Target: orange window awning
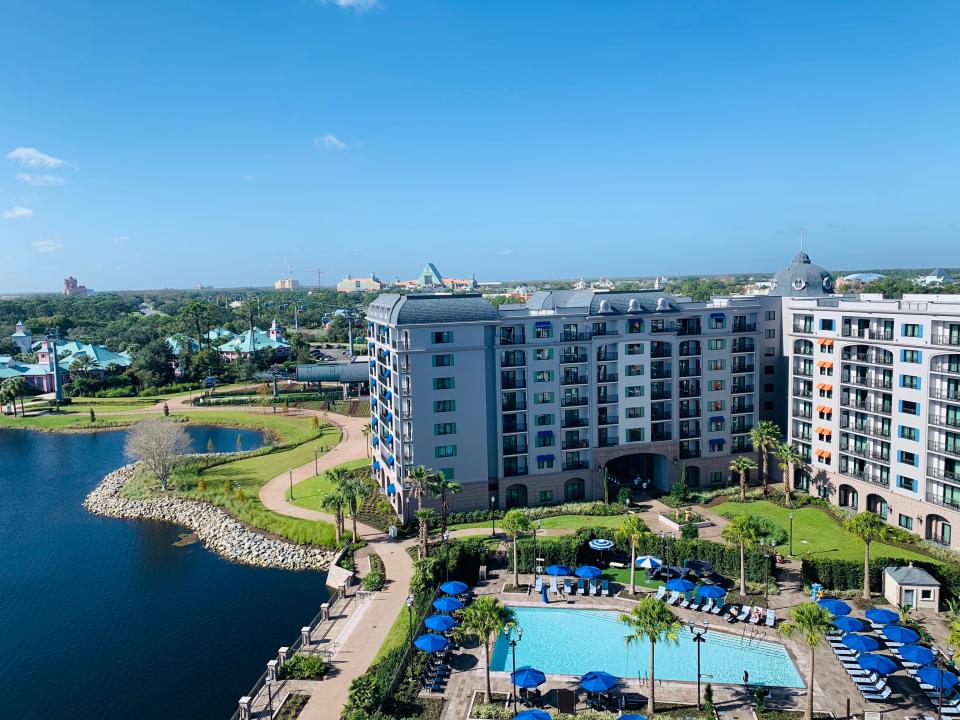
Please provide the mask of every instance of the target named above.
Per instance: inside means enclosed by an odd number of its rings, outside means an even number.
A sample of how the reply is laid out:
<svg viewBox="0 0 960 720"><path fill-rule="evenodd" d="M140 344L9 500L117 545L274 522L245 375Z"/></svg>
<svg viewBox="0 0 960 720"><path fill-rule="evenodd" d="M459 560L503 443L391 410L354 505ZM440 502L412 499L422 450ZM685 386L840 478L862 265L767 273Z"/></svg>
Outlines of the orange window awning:
<svg viewBox="0 0 960 720"><path fill-rule="evenodd" d="M827 450L821 450L819 448L816 452L817 457L823 458L827 458L831 457L831 452Z"/></svg>
<svg viewBox="0 0 960 720"><path fill-rule="evenodd" d="M828 347L833 345L834 344L834 340L830 339L820 339L816 342L822 347Z"/></svg>
<svg viewBox="0 0 960 720"><path fill-rule="evenodd" d="M832 431L830 428L822 427L817 427L816 430L817 434L822 435L828 436L828 437L832 435Z"/></svg>
<svg viewBox="0 0 960 720"><path fill-rule="evenodd" d="M827 391L831 391L834 389L833 388L832 384L826 383L821 383L816 386L817 390Z"/></svg>
<svg viewBox="0 0 960 720"><path fill-rule="evenodd" d="M821 405L816 407L817 412L824 413L832 414L832 408L829 406Z"/></svg>
<svg viewBox="0 0 960 720"><path fill-rule="evenodd" d="M833 366L833 362L831 361L819 361L816 363L817 367L826 368L832 368Z"/></svg>

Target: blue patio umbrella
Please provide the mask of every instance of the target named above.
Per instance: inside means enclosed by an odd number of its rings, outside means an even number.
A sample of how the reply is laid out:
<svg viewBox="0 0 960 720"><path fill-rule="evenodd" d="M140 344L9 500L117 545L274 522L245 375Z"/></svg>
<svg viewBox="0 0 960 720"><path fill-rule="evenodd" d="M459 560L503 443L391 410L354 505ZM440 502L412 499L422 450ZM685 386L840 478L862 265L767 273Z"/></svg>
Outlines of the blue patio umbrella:
<svg viewBox="0 0 960 720"><path fill-rule="evenodd" d="M445 638L435 634L429 633L419 636L414 642L415 646L424 651L430 653L434 653L439 652L446 648L449 641Z"/></svg>
<svg viewBox="0 0 960 720"><path fill-rule="evenodd" d="M702 585L697 588L696 594L702 597L716 599L723 597L728 593L723 587L716 585Z"/></svg>
<svg viewBox="0 0 960 720"><path fill-rule="evenodd" d="M647 570L652 569L656 569L662 565L662 559L649 555L638 556L636 560L637 567Z"/></svg>
<svg viewBox="0 0 960 720"><path fill-rule="evenodd" d="M592 693L603 693L608 692L618 684L618 678L602 671L591 671L581 677L580 686L586 691Z"/></svg>
<svg viewBox="0 0 960 720"><path fill-rule="evenodd" d="M547 712L537 709L527 709L513 716L512 720L552 720L552 716Z"/></svg>
<svg viewBox="0 0 960 720"><path fill-rule="evenodd" d="M687 592L693 589L694 585L693 583L687 580L679 578L667 580L666 586L668 590L679 592Z"/></svg>
<svg viewBox="0 0 960 720"><path fill-rule="evenodd" d="M424 619L424 623L427 628L434 631L441 632L449 630L457 624L453 617L446 615L432 615Z"/></svg>
<svg viewBox="0 0 960 720"><path fill-rule="evenodd" d="M546 682L546 678L544 673L536 668L528 667L521 667L516 670L516 672L511 674L512 682L517 686L523 688L534 688Z"/></svg>
<svg viewBox="0 0 960 720"><path fill-rule="evenodd" d="M636 714L630 714L628 715L621 715L617 720L647 720L647 717L642 715Z"/></svg>
<svg viewBox="0 0 960 720"><path fill-rule="evenodd" d="M458 595L467 591L468 587L466 584L460 581L449 581L440 585L440 591L449 595Z"/></svg>
<svg viewBox="0 0 960 720"><path fill-rule="evenodd" d="M865 670L869 672L875 672L881 675L887 675L895 672L898 668L897 664L889 657L882 655L866 653L859 656L857 659L858 664Z"/></svg>
<svg viewBox="0 0 960 720"><path fill-rule="evenodd" d="M832 622L833 625L843 632L860 632L864 630L867 625L861 620L846 616L841 616L835 618Z"/></svg>
<svg viewBox="0 0 960 720"><path fill-rule="evenodd" d="M692 559L694 560L689 560L684 563L684 568L689 571L699 574L703 574L712 572L714 568L713 564L704 560Z"/></svg>
<svg viewBox="0 0 960 720"><path fill-rule="evenodd" d="M932 650L923 646L910 644L899 648L900 655L905 661L915 663L922 666L933 664L935 656Z"/></svg>
<svg viewBox="0 0 960 720"><path fill-rule="evenodd" d="M613 548L614 544L612 540L601 538L597 538L589 541L588 546L592 549L600 551L609 550Z"/></svg>
<svg viewBox="0 0 960 720"><path fill-rule="evenodd" d="M835 616L841 616L848 615L851 611L850 605L840 600L833 598L825 598L818 601L818 605Z"/></svg>
<svg viewBox="0 0 960 720"><path fill-rule="evenodd" d="M463 602L453 597L441 597L433 601L433 607L442 612L452 612L463 607Z"/></svg>
<svg viewBox="0 0 960 720"><path fill-rule="evenodd" d="M949 690L956 686L960 680L957 675L950 671L933 666L921 667L917 672L917 676L921 682L932 686L936 689Z"/></svg>
<svg viewBox="0 0 960 720"><path fill-rule="evenodd" d="M564 565L550 565L545 568L546 574L553 576L567 576L573 573L572 569Z"/></svg>
<svg viewBox="0 0 960 720"><path fill-rule="evenodd" d="M866 618L875 623L884 625L898 622L900 618L898 613L888 609L878 608L871 608L865 612Z"/></svg>
<svg viewBox="0 0 960 720"><path fill-rule="evenodd" d="M890 641L906 644L914 644L919 638L919 634L909 628L894 624L884 625L880 632Z"/></svg>
<svg viewBox="0 0 960 720"><path fill-rule="evenodd" d="M845 646L853 650L861 652L872 652L877 650L881 647L879 641L872 637L855 634L846 634L842 641Z"/></svg>
<svg viewBox="0 0 960 720"><path fill-rule="evenodd" d="M594 566L585 565L578 567L575 571L575 575L580 578L589 579L598 577L602 574L602 570Z"/></svg>

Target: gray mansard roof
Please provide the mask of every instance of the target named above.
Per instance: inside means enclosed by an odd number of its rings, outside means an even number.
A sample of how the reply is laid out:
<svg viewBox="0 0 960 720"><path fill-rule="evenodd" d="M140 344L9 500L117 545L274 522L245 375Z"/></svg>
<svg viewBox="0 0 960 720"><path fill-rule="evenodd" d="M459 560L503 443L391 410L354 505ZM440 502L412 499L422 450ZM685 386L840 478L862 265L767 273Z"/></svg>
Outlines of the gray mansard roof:
<svg viewBox="0 0 960 720"><path fill-rule="evenodd" d="M610 292L585 289L583 290L559 290L535 292L529 299L524 307L529 311L552 310L581 311L588 315L594 316L631 314L661 311L674 311L678 309L678 302L688 301L688 298L680 298L657 291L637 292ZM501 310L513 310L513 306L503 306Z"/></svg>
<svg viewBox="0 0 960 720"><path fill-rule="evenodd" d="M770 295L788 297L819 297L832 295L834 291L833 279L830 273L822 267L811 263L810 257L805 253L801 251L794 258L790 265L776 274L773 279Z"/></svg>
<svg viewBox="0 0 960 720"><path fill-rule="evenodd" d="M499 316L495 306L478 294L408 295L382 294L369 305L368 316L397 325L453 323L496 321Z"/></svg>

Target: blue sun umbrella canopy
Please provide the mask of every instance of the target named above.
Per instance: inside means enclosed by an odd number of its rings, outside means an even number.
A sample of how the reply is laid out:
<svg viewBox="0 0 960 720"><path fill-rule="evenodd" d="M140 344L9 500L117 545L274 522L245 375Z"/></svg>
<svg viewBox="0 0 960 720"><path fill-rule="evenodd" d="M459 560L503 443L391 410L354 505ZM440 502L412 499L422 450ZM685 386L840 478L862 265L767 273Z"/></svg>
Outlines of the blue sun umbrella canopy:
<svg viewBox="0 0 960 720"><path fill-rule="evenodd" d="M551 715L544 711L537 709L527 709L513 716L512 720L553 720Z"/></svg>
<svg viewBox="0 0 960 720"><path fill-rule="evenodd" d="M875 672L881 675L888 675L896 671L898 668L897 664L888 656L866 653L859 656L857 659L858 664L865 670L869 672Z"/></svg>
<svg viewBox="0 0 960 720"><path fill-rule="evenodd" d="M604 693L608 692L618 684L618 678L602 671L593 671L581 676L580 687L586 691L592 693Z"/></svg>
<svg viewBox="0 0 960 720"><path fill-rule="evenodd" d="M534 688L546 682L546 678L544 673L536 668L528 667L517 668L516 673L511 673L512 682L518 687L523 688Z"/></svg>
<svg viewBox="0 0 960 720"><path fill-rule="evenodd" d="M432 615L424 619L424 624L428 629L439 632L443 632L451 629L457 624L453 617L446 615Z"/></svg>
<svg viewBox="0 0 960 720"><path fill-rule="evenodd" d="M545 568L546 574L553 576L567 576L574 573L570 567L563 565L550 565Z"/></svg>
<svg viewBox="0 0 960 720"><path fill-rule="evenodd" d="M871 608L865 612L866 618L875 623L884 625L898 622L900 618L898 613L888 609L878 608Z"/></svg>
<svg viewBox="0 0 960 720"><path fill-rule="evenodd" d="M641 715L637 714L630 714L628 715L621 715L617 720L648 720L646 716Z"/></svg>
<svg viewBox="0 0 960 720"><path fill-rule="evenodd" d="M636 560L637 567L644 569L656 569L662 565L662 559L649 555L638 556Z"/></svg>
<svg viewBox="0 0 960 720"><path fill-rule="evenodd" d="M667 580L666 586L668 590L678 592L687 592L693 589L694 584L687 580L678 578L676 579Z"/></svg>
<svg viewBox="0 0 960 720"><path fill-rule="evenodd" d="M594 566L586 565L577 568L574 573L577 577L587 579L596 578L602 574L602 570Z"/></svg>
<svg viewBox="0 0 960 720"><path fill-rule="evenodd" d="M835 616L841 616L848 615L851 611L850 605L840 600L833 598L825 598L818 601L818 605Z"/></svg>
<svg viewBox="0 0 960 720"><path fill-rule="evenodd" d="M601 538L597 538L589 541L588 546L592 549L600 551L609 550L613 548L614 544L612 540Z"/></svg>
<svg viewBox="0 0 960 720"><path fill-rule="evenodd" d="M924 646L909 644L911 645L905 645L899 649L900 656L906 661L914 663L923 666L933 664L935 656L932 650Z"/></svg>
<svg viewBox="0 0 960 720"><path fill-rule="evenodd" d="M414 642L417 647L425 652L432 653L440 652L447 647L448 643L447 639L439 635L430 633L419 636Z"/></svg>
<svg viewBox="0 0 960 720"><path fill-rule="evenodd" d="M727 592L723 587L716 585L702 585L697 588L696 594L701 597L714 599L718 599L725 596Z"/></svg>
<svg viewBox="0 0 960 720"><path fill-rule="evenodd" d="M921 667L917 672L917 676L921 682L932 686L936 689L949 690L955 687L960 681L957 675L950 671L933 666Z"/></svg>
<svg viewBox="0 0 960 720"><path fill-rule="evenodd" d="M441 612L452 612L463 607L462 601L452 597L441 597L433 601L434 608Z"/></svg>
<svg viewBox="0 0 960 720"><path fill-rule="evenodd" d="M846 616L835 617L831 624L843 632L861 632L866 628L866 624L861 620Z"/></svg>
<svg viewBox="0 0 960 720"><path fill-rule="evenodd" d="M906 644L914 644L919 638L919 634L909 628L895 624L890 624L885 626L881 629L881 633L890 641Z"/></svg>
<svg viewBox="0 0 960 720"><path fill-rule="evenodd" d="M709 573L714 570L713 564L705 560L693 559L694 560L689 560L684 563L684 569L695 573L702 574Z"/></svg>
<svg viewBox="0 0 960 720"><path fill-rule="evenodd" d="M880 644L878 640L872 637L850 633L844 636L842 641L845 646L853 650L861 652L872 652L880 649Z"/></svg>
<svg viewBox="0 0 960 720"><path fill-rule="evenodd" d="M449 581L440 585L440 590L444 593L450 595L458 595L467 591L468 587L466 584L460 581Z"/></svg>

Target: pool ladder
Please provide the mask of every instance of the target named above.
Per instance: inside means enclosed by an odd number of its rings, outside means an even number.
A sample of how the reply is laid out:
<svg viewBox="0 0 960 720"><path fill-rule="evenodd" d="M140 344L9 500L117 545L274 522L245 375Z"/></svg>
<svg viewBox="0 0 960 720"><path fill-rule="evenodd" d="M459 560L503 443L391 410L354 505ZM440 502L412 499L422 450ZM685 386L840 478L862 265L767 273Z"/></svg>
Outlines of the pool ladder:
<svg viewBox="0 0 960 720"><path fill-rule="evenodd" d="M741 647L745 641L747 645L751 645L762 638L766 638L766 633L764 629L753 625L744 625L743 631L741 635Z"/></svg>

